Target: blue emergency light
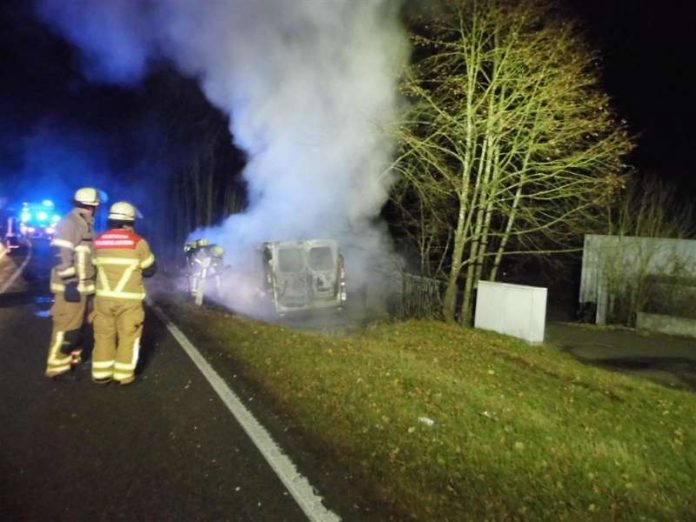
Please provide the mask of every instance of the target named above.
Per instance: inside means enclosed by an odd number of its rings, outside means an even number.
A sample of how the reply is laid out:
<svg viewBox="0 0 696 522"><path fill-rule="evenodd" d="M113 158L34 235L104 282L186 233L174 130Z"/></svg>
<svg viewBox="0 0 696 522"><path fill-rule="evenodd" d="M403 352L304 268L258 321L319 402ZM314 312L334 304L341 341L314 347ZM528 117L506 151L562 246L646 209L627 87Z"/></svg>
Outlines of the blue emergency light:
<svg viewBox="0 0 696 522"><path fill-rule="evenodd" d="M38 202L23 202L20 211L17 216L20 224L19 230L22 234L32 238L41 237L51 237L55 232L55 227L61 218L57 208L51 199L45 199Z"/></svg>

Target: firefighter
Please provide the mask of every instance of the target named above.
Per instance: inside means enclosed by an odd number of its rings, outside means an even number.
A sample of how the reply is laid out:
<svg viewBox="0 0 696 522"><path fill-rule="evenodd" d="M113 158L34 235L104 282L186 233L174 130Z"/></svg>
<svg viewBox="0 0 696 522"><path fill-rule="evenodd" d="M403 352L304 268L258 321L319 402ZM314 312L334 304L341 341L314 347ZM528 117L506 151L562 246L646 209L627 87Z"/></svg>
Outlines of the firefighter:
<svg viewBox="0 0 696 522"><path fill-rule="evenodd" d="M74 196L74 208L56 225L54 237L50 243L56 250L57 263L51 270L50 288L55 297L51 312L53 325L45 376L54 379L60 378L80 363L85 324L91 303L91 298L95 290L92 260L93 224L95 214L100 202L100 192L91 186L77 190Z"/></svg>
<svg viewBox="0 0 696 522"><path fill-rule="evenodd" d="M199 263L196 262L197 255L203 248L209 245L208 239L195 239L186 243L184 249L186 260L186 275L187 275L189 291L192 296L196 295L199 278L196 276L200 271Z"/></svg>
<svg viewBox="0 0 696 522"><path fill-rule="evenodd" d="M108 230L96 237L94 245L94 261L97 271L94 326L95 345L92 360L92 381L98 384L107 384L113 380L122 385L131 384L135 379L135 369L137 364L144 318L143 300L146 296L142 278L154 275L156 268L155 259L146 240L137 234L134 229L137 211L130 203L122 201L112 204L108 216Z"/></svg>
<svg viewBox="0 0 696 522"><path fill-rule="evenodd" d="M224 249L220 246L216 244L210 244L206 239L196 241L198 246L189 253L188 259L190 284L190 291L195 300L196 304L201 305L205 288L206 280L211 277L215 283L216 290L219 296L221 292L221 275L224 269Z"/></svg>

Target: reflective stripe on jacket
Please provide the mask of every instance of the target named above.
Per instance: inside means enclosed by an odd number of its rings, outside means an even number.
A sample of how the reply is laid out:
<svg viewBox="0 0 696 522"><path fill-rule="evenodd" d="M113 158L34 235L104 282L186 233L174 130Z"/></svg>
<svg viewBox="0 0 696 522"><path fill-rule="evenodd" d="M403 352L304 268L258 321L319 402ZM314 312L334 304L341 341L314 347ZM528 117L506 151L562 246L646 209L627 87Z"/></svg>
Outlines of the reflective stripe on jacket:
<svg viewBox="0 0 696 522"><path fill-rule="evenodd" d="M98 235L94 242L94 264L97 270L96 296L117 299L142 300L146 297L145 290L142 280L142 270L148 268L155 262L155 258L151 251L147 241L128 228L112 229Z"/></svg>
<svg viewBox="0 0 696 522"><path fill-rule="evenodd" d="M95 272L92 263L92 245L94 237L93 226L93 216L88 209L75 208L56 224L55 235L50 244L56 249L57 264L52 268L50 286L52 292L57 293L64 292L66 284L77 283L79 291L83 294L91 294L95 292L94 280Z"/></svg>

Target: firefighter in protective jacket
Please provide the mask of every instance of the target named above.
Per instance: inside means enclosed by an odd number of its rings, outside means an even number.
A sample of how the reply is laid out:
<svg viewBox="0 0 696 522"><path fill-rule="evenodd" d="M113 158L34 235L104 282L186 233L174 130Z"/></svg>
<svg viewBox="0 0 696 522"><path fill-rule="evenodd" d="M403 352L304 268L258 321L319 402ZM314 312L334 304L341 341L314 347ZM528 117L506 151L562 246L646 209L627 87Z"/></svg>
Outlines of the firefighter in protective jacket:
<svg viewBox="0 0 696 522"><path fill-rule="evenodd" d="M217 296L221 296L221 276L224 270L224 249L220 246L216 244L210 244L207 239L199 239L186 244L185 250L187 259L187 268L190 293L194 297L196 304L201 305L203 300L203 295L205 288L207 279L214 279Z"/></svg>
<svg viewBox="0 0 696 522"><path fill-rule="evenodd" d="M51 244L56 250L57 263L51 271L50 287L54 297L54 303L51 310L53 325L45 375L50 378L56 378L63 375L80 362L84 328L92 295L95 291L92 259L93 225L95 212L100 202L100 194L96 188L80 188L74 195L75 208L57 223L55 234Z"/></svg>
<svg viewBox="0 0 696 522"><path fill-rule="evenodd" d="M94 245L94 261L97 271L94 326L95 345L92 361L92 380L99 384L105 384L113 380L123 385L132 383L135 379L134 372L137 364L144 317L143 301L146 296L142 278L154 275L156 268L155 259L146 240L133 231L137 212L134 206L126 202L117 202L112 205L108 217L109 230L96 237Z"/></svg>

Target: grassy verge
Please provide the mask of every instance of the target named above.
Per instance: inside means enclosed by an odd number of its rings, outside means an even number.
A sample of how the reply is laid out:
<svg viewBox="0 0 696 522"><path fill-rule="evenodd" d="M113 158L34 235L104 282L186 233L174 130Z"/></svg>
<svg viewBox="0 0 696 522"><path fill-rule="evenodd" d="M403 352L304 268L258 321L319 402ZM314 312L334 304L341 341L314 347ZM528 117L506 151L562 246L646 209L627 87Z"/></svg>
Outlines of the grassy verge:
<svg viewBox="0 0 696 522"><path fill-rule="evenodd" d="M387 504L395 506L404 519L437 520L696 520L696 427L696 397L686 392L666 389L638 379L584 366L550 346L531 347L509 338L434 322L418 321L383 325L350 338L300 332L207 310L187 308L175 315L184 328L195 328L199 337L224 346L244 372L285 414L290 415L303 434Z"/></svg>

